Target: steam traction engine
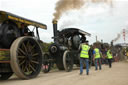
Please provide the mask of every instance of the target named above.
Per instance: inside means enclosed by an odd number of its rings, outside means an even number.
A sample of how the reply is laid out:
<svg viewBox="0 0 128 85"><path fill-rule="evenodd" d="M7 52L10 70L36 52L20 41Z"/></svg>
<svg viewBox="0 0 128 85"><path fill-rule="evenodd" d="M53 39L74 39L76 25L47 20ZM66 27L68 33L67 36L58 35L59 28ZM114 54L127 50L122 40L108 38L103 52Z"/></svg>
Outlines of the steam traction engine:
<svg viewBox="0 0 128 85"><path fill-rule="evenodd" d="M62 30L61 31L57 30L57 21L53 21L53 27L54 35L53 40L54 38L54 43L50 45L52 46L49 47L49 58L47 53L46 55L45 53L44 58L43 60L45 61L43 62L45 67L47 64L47 68L43 68L44 73L45 72L48 72L50 70L51 62L55 62L57 67L58 67L59 70L63 70L70 71L72 70L74 64L79 65L79 54L78 49L80 44L83 38L84 39L86 38L85 35L89 35L90 37L90 34L79 29L75 28L66 28Z"/></svg>
<svg viewBox="0 0 128 85"><path fill-rule="evenodd" d="M39 41L38 27L41 28L46 29L46 25L45 25L41 23L26 19L10 13L2 11L0 11L0 80L5 80L9 78L14 73L19 77L22 79L27 79L36 77L39 73L41 69L42 61L42 50L39 44L40 39ZM34 26L33 30L32 31L27 27L30 25ZM34 29L36 30L36 34L37 36L34 35Z"/></svg>

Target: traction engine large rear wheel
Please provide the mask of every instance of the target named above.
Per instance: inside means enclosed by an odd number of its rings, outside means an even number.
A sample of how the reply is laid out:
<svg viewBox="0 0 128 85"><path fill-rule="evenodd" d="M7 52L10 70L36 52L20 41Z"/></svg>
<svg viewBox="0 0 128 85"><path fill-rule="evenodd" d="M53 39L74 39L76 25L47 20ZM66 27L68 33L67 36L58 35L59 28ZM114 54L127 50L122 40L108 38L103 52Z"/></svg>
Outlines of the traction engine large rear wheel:
<svg viewBox="0 0 128 85"><path fill-rule="evenodd" d="M42 61L42 51L40 47L40 46L36 40L31 37L25 36L27 37L21 37L15 40L12 45L11 48L10 52L11 56L11 66L13 71L19 78L24 79L28 79L36 77L39 73L41 69Z"/></svg>

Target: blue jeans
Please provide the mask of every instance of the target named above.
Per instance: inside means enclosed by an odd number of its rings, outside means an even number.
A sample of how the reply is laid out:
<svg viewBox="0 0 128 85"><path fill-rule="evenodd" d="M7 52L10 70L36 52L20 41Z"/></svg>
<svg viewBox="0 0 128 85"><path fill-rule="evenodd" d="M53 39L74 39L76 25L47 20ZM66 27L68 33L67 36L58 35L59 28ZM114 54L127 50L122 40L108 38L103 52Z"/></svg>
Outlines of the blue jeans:
<svg viewBox="0 0 128 85"><path fill-rule="evenodd" d="M100 71L101 69L101 60L102 59L98 58L96 59L95 60L95 70L97 70L97 62L99 66Z"/></svg>
<svg viewBox="0 0 128 85"><path fill-rule="evenodd" d="M112 66L112 59L108 59L109 68L113 67Z"/></svg>
<svg viewBox="0 0 128 85"><path fill-rule="evenodd" d="M83 73L83 64L85 61L86 65L86 74L90 73L89 72L89 59L85 58L80 58L80 73Z"/></svg>

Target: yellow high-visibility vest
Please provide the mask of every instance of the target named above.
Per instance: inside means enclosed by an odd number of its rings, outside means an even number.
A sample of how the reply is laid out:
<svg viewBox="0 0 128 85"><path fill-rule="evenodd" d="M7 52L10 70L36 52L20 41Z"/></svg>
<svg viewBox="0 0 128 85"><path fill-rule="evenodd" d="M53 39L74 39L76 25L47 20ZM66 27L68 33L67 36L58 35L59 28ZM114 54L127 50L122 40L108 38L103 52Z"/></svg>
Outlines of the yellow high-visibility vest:
<svg viewBox="0 0 128 85"><path fill-rule="evenodd" d="M108 59L112 59L113 58L111 52L110 54L110 50L108 50L107 53L107 57Z"/></svg>
<svg viewBox="0 0 128 85"><path fill-rule="evenodd" d="M100 58L100 52L98 48L96 48L94 49L95 53L95 59Z"/></svg>
<svg viewBox="0 0 128 85"><path fill-rule="evenodd" d="M90 48L88 45L82 44L81 48L82 48L80 55L81 58L89 58L89 56L88 52Z"/></svg>

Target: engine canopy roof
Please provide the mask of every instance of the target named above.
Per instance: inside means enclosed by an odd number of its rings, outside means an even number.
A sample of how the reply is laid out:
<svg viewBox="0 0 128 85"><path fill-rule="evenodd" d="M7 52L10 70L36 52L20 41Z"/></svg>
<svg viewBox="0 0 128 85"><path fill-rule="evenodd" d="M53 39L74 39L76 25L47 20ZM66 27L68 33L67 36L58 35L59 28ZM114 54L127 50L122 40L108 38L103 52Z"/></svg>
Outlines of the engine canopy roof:
<svg viewBox="0 0 128 85"><path fill-rule="evenodd" d="M2 11L0 11L0 23L1 23L6 20L13 20L17 25L18 23L18 25L22 23L26 25L26 26L30 25L44 29L47 29L47 26L46 25L39 22L34 21L29 19L24 18L14 14L8 12Z"/></svg>
<svg viewBox="0 0 128 85"><path fill-rule="evenodd" d="M91 36L91 34L82 30L81 30L77 28L66 28L62 30L59 32L59 35L63 36L68 37L78 34L79 35L84 35Z"/></svg>

